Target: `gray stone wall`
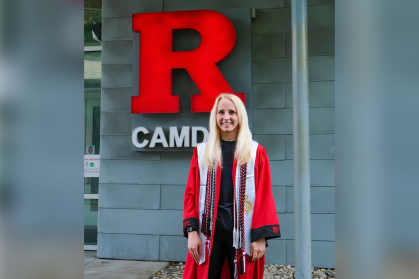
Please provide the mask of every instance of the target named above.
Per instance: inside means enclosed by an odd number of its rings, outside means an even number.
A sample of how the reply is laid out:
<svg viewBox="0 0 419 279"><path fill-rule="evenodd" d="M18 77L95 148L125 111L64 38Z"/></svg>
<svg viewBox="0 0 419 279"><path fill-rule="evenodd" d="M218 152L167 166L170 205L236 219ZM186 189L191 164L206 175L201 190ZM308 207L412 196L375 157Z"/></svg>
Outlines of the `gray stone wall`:
<svg viewBox="0 0 419 279"><path fill-rule="evenodd" d="M283 238L269 241L266 262L294 265L293 169L292 120L291 51L291 22L290 1L278 0L226 0L222 1L206 0L123 0L117 1L103 0L103 25L101 131L101 166L98 235L98 256L103 258L184 261L187 253L186 240L182 235L183 196L192 152L131 152L131 127L130 98L132 90L132 44L131 13L202 9L222 9L248 7L257 7L257 18L252 20L252 72L253 94L253 137L266 147L270 160L275 200ZM309 58L311 189L312 229L312 266L334 267L335 251L334 122L334 0L308 0Z"/></svg>

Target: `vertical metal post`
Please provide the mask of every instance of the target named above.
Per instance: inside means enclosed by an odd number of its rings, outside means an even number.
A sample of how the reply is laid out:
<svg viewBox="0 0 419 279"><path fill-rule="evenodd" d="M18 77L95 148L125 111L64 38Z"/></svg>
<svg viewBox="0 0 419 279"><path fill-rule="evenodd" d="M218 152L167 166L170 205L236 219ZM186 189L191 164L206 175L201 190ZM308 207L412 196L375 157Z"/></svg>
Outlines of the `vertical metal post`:
<svg viewBox="0 0 419 279"><path fill-rule="evenodd" d="M310 209L310 168L309 145L309 115L308 82L308 61L307 38L307 0L291 0L292 39L292 78L293 100L293 133L294 155L294 207L295 229L295 279L311 279L311 232Z"/></svg>

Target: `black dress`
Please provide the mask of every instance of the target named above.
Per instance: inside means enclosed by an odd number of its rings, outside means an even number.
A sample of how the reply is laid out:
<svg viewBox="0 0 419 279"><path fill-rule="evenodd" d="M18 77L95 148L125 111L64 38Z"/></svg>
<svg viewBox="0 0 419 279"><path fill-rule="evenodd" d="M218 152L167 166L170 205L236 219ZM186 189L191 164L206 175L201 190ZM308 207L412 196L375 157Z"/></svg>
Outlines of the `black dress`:
<svg viewBox="0 0 419 279"><path fill-rule="evenodd" d="M234 279L234 264L235 250L233 247L232 232L233 234L233 183L232 172L234 157L235 146L236 142L230 142L221 140L221 146L223 158L223 162L222 166L219 199L217 211L217 217L215 227L215 232L213 242L213 246L210 258L209 272L208 279L218 279L221 277L221 273L225 260L227 259L230 271L230 278Z"/></svg>

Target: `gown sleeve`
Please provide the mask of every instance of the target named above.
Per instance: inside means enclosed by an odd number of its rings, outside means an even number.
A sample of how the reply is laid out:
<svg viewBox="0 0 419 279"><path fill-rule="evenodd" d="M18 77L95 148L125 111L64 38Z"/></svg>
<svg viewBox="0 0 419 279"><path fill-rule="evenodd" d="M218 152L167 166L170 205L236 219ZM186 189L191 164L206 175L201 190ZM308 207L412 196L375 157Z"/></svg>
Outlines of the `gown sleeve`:
<svg viewBox="0 0 419 279"><path fill-rule="evenodd" d="M197 148L195 148L193 154L191 162L190 167L188 178L185 190L184 201L183 226L183 231L185 238L187 235L186 228L190 226L193 230L198 231L198 199L199 193L197 191L199 184L199 172L198 161Z"/></svg>
<svg viewBox="0 0 419 279"><path fill-rule="evenodd" d="M269 160L265 148L259 145L257 151L255 166L255 188L256 192L253 217L251 231L251 242L255 241L262 238L268 239L277 238L281 236L279 223L273 196Z"/></svg>

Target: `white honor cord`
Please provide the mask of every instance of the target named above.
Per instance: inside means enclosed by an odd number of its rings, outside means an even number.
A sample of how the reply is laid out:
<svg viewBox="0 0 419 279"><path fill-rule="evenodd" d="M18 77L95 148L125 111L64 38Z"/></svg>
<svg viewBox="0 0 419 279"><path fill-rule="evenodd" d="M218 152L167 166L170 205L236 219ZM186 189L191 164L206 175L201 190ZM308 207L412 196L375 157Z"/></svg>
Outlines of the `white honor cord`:
<svg viewBox="0 0 419 279"><path fill-rule="evenodd" d="M239 206L239 200L238 202L239 196L238 198L239 189L239 185L236 185L235 190L235 209L234 207L235 213L234 227L235 225L234 233L234 237L233 235L234 241L234 248L237 249L239 248L239 234L240 236L238 225Z"/></svg>
<svg viewBox="0 0 419 279"><path fill-rule="evenodd" d="M234 187L234 191L233 206L233 247L236 248L236 224L235 217L236 211L235 207L236 209L235 193L235 189Z"/></svg>
<svg viewBox="0 0 419 279"><path fill-rule="evenodd" d="M237 228L237 247L239 250L240 246L241 233L239 223L240 225L240 218L239 214L240 210L240 184L235 188L237 188L236 192L237 192L236 196L237 204L237 212L236 216Z"/></svg>
<svg viewBox="0 0 419 279"><path fill-rule="evenodd" d="M237 235L238 243L237 245L239 250L241 247L241 236L240 221L239 217L240 217L239 215L240 209L239 207L240 203L238 203L238 207L237 222Z"/></svg>

